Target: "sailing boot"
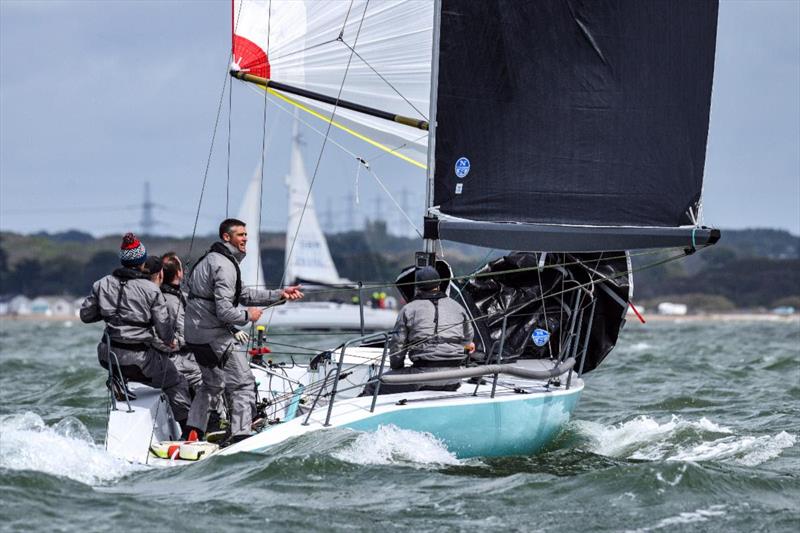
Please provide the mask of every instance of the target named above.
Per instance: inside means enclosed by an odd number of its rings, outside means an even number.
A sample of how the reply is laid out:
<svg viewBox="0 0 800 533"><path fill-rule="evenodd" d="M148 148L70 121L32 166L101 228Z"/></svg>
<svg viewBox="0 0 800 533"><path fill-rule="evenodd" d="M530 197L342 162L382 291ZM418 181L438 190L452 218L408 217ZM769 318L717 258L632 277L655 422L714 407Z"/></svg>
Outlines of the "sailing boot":
<svg viewBox="0 0 800 533"><path fill-rule="evenodd" d="M181 440L186 441L196 441L203 440L204 434L203 430L186 425L183 429L181 436Z"/></svg>

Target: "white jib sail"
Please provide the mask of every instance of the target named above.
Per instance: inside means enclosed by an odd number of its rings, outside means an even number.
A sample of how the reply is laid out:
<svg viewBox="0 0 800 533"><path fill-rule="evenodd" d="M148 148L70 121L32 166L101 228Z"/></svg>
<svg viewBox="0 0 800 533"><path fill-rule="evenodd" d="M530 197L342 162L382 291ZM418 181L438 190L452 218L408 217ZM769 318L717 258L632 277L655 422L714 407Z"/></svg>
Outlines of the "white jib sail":
<svg viewBox="0 0 800 533"><path fill-rule="evenodd" d="M327 242L318 220L314 206L313 196L309 194L309 185L300 147L300 140L297 130L297 121L294 123L290 168L289 174L285 177L288 190L288 219L286 239L286 267L285 284L295 283L299 279L307 283L332 284L348 282L340 277L331 256Z"/></svg>
<svg viewBox="0 0 800 533"><path fill-rule="evenodd" d="M265 282L260 254L260 227L261 173L262 175L260 163L255 171L247 188L237 217L245 223L248 232L247 255L240 265L242 286L265 288Z"/></svg>
<svg viewBox="0 0 800 533"><path fill-rule="evenodd" d="M329 96L343 99L392 113L427 120L429 111L434 3L428 0L400 0L379 2L327 0L233 0L234 36L233 68ZM334 120L352 129L354 135L377 141L418 162L424 162L427 151L427 132L338 107ZM304 98L286 95L329 118L332 107Z"/></svg>

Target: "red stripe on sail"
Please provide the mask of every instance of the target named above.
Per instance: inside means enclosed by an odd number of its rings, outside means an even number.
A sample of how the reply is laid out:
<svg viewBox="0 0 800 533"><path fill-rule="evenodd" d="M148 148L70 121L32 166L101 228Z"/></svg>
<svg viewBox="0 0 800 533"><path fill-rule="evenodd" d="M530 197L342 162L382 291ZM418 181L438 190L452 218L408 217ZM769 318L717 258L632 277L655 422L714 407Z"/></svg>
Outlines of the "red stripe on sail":
<svg viewBox="0 0 800 533"><path fill-rule="evenodd" d="M234 35L233 42L233 59L234 63L238 64L241 70L259 77L270 78L270 65L266 53L255 43L245 38L238 35Z"/></svg>

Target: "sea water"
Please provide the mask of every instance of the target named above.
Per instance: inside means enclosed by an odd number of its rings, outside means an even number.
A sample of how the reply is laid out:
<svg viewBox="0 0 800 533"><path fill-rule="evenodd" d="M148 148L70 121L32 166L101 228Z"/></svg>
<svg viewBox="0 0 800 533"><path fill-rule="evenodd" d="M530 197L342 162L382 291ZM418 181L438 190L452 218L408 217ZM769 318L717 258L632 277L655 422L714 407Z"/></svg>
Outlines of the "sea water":
<svg viewBox="0 0 800 533"><path fill-rule="evenodd" d="M0 321L0 531L258 531L555 531L799 531L800 520L800 322L722 322L711 320L627 325L616 349L596 371L586 375L586 389L573 419L548 450L535 456L459 459L433 436L388 426L372 434L338 430L312 434L281 444L265 455L245 454L215 458L184 468L161 469L129 464L109 456L102 447L107 409L104 371L97 365L95 347L101 329L70 322ZM273 341L294 346L324 347L343 339L339 337L275 337Z"/></svg>

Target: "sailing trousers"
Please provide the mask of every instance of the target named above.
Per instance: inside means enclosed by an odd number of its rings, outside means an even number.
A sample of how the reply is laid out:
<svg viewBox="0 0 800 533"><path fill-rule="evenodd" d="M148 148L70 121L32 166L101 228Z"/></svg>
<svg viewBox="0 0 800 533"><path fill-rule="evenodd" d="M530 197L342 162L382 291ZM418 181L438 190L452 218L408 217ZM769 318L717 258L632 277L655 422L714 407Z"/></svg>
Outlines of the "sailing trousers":
<svg viewBox="0 0 800 533"><path fill-rule="evenodd" d="M146 350L133 350L112 346L110 351L116 355L123 377L129 381L138 382L161 390L167 395L176 421L181 425L185 424L191 403L188 383L186 379L177 369L167 356L162 355L157 350L150 348ZM98 344L98 360L103 368L108 369L108 346L102 342ZM116 373L116 361L113 368Z"/></svg>
<svg viewBox="0 0 800 533"><path fill-rule="evenodd" d="M246 436L251 434L251 426L256 409L256 401L255 380L249 366L248 356L244 350L234 350L233 340L227 338L217 339L206 345L191 345L200 368L203 382L193 400L189 414L188 425L206 432L209 414L214 399L224 391L228 412L231 436Z"/></svg>
<svg viewBox="0 0 800 533"><path fill-rule="evenodd" d="M195 359L194 354L190 353L172 353L168 356L177 369L187 380L190 392L194 398L202 382L202 377L201 370Z"/></svg>

